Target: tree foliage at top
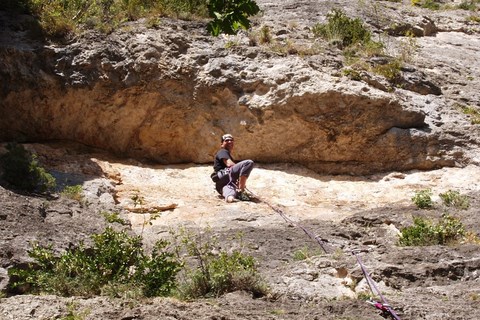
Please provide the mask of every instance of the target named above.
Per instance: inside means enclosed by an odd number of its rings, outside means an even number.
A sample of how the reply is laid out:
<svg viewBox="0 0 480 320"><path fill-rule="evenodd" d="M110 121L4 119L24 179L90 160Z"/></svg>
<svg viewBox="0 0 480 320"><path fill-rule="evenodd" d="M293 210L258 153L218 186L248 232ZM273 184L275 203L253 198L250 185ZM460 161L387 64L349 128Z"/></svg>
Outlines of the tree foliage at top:
<svg viewBox="0 0 480 320"><path fill-rule="evenodd" d="M152 21L161 16L180 17L209 17L213 19L208 23L207 28L212 35L217 36L221 33L235 34L241 29L248 29L250 25L249 17L261 11L254 0L1 0L0 5L0 10L21 13L29 13L36 17L45 35L51 38L66 38L73 33L86 29L95 29L110 32L126 21L131 21L141 18L147 18Z"/></svg>
<svg viewBox="0 0 480 320"><path fill-rule="evenodd" d="M237 33L241 29L246 30L250 28L250 20L247 18L258 13L260 9L254 0L210 0L208 5L209 15L213 20L208 23L207 28L210 33L214 36L217 36L221 33L232 35Z"/></svg>

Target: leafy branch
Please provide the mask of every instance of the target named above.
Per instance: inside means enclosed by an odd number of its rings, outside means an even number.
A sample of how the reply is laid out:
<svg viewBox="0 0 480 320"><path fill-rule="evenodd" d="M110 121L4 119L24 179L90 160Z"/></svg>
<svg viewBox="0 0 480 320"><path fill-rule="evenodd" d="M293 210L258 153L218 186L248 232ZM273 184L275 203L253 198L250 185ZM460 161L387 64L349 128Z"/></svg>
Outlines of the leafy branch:
<svg viewBox="0 0 480 320"><path fill-rule="evenodd" d="M213 36L217 36L221 33L232 35L236 34L241 29L246 30L250 28L250 21L248 17L253 16L258 13L260 9L254 0L211 0L208 5L209 16L214 19L207 24L207 29Z"/></svg>

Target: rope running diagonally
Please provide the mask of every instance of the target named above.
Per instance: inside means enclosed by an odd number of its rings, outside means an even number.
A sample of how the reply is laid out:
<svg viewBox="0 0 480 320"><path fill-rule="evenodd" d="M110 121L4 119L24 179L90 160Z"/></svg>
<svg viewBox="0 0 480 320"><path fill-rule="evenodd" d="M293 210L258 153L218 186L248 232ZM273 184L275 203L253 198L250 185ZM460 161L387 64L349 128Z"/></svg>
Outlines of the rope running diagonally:
<svg viewBox="0 0 480 320"><path fill-rule="evenodd" d="M307 229L306 228L290 219L281 209L272 205L268 202L259 198L260 200L269 206L272 210L276 212L288 223L299 228L304 231L304 233L308 235L309 237L317 242L325 253L328 253L324 244L324 241L319 237L315 235ZM252 193L254 196L258 198L258 196L257 196ZM247 189L250 193L251 191Z"/></svg>
<svg viewBox="0 0 480 320"><path fill-rule="evenodd" d="M368 301L370 303L376 308L382 312L382 316L386 319L389 315L393 320L401 320L399 316L395 313L393 309L388 303L376 285L374 281L369 274L362 262L358 254L362 250L352 250L351 252L355 257L360 267L370 289L372 293L376 295L380 298L382 302ZM273 205L268 201L260 197L247 188L246 190L277 213L288 223L292 225L297 227L303 231L312 239L318 243L325 253L328 253L325 246L325 240L320 237L315 235L310 231L306 228L290 219L283 211L283 210Z"/></svg>
<svg viewBox="0 0 480 320"><path fill-rule="evenodd" d="M374 281L369 274L362 262L356 250L352 250L352 254L355 256L370 289L372 293L376 294L381 299L382 303L375 302L371 303L378 309L382 311L382 315L386 318L389 314L394 320L400 320L399 316L393 310L379 290Z"/></svg>

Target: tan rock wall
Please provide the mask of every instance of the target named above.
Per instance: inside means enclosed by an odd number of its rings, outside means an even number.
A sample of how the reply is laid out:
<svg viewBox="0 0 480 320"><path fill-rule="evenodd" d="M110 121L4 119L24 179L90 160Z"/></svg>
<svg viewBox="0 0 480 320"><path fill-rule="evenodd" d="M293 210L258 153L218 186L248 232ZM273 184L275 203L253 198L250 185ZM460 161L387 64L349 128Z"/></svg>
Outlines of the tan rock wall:
<svg viewBox="0 0 480 320"><path fill-rule="evenodd" d="M260 162L293 162L303 164L316 170L337 173L356 173L374 170L424 168L435 165L426 161L427 156L436 154L437 149L427 150L424 146L429 140L427 134L413 133L415 127L422 128L424 116L421 112L406 111L398 103L383 99L372 99L365 95L350 95L333 91L292 98L285 104L258 109L227 102L236 98L226 89L198 97L199 103L185 99L170 101L159 92L150 92L137 86L111 93L99 85L92 89L70 89L65 92L58 88L50 89L41 96L37 91L28 90L9 94L2 105L10 110L0 121L4 129L2 139L48 140L53 139L71 140L108 150L126 156L151 159L163 163L210 163L219 144L219 138L223 132L231 132L237 139L235 154L239 158L250 158Z"/></svg>
<svg viewBox="0 0 480 320"><path fill-rule="evenodd" d="M435 110L446 104L441 99L403 90L386 92L342 76L337 69L338 61L327 53L309 57L277 55L262 47L243 45L229 49L225 47L226 39L206 37L198 26L187 22L165 21L160 30L144 28L141 23L132 25L129 31L120 30L110 35L87 34L66 45L53 45L26 39L21 34L13 32L13 39L0 41L0 61L2 85L0 108L0 141L70 140L111 151L122 156L153 160L162 163L210 163L219 145L220 136L228 131L237 138L235 156L239 159L250 158L258 162L294 162L322 172L358 174L389 170L426 169L454 164L462 160L463 150L450 151L455 141L444 136L434 123ZM183 23L183 28L171 28Z"/></svg>

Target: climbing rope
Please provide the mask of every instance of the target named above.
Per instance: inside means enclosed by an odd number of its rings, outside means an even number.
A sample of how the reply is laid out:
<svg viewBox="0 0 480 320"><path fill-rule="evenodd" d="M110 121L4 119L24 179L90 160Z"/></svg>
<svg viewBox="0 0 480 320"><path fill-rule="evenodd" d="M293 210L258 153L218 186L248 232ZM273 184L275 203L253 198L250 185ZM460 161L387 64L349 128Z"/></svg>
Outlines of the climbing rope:
<svg viewBox="0 0 480 320"><path fill-rule="evenodd" d="M363 264L358 253L368 251L370 250L351 249L351 252L355 257L361 269L367 283L372 293L380 298L381 302L370 300L366 302L372 305L377 309L381 311L381 316L385 318L391 317L394 320L401 320L398 315L397 315L381 293L374 281L371 277L366 268ZM312 239L316 241L320 246L325 253L328 254L326 247L327 240L315 235L305 227L294 221L289 218L282 209L277 206L272 205L270 202L260 197L247 188L245 189L261 202L265 204L270 208L281 216L287 223L300 229Z"/></svg>
<svg viewBox="0 0 480 320"><path fill-rule="evenodd" d="M291 225L296 227L304 231L304 233L308 235L309 237L317 242L325 253L328 253L326 248L324 239L320 238L320 237L315 235L306 228L290 219L281 209L272 205L268 202L259 198L249 190L247 189L253 195L261 201L266 204L274 211L278 213L285 221Z"/></svg>
<svg viewBox="0 0 480 320"><path fill-rule="evenodd" d="M366 301L373 305L382 312L381 315L385 318L390 317L395 320L401 320L388 303L376 285L374 281L369 274L362 262L356 250L352 250L352 254L355 256L370 289L372 293L380 298L382 302L370 301Z"/></svg>

